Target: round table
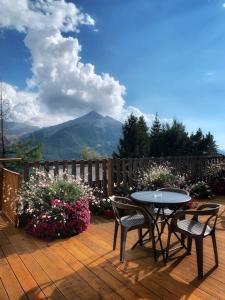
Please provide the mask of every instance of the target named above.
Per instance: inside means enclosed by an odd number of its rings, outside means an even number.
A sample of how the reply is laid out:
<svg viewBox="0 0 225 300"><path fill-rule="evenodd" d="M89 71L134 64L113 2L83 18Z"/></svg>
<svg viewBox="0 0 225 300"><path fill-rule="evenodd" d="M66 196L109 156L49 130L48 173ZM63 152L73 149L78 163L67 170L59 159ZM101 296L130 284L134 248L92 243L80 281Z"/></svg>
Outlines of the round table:
<svg viewBox="0 0 225 300"><path fill-rule="evenodd" d="M176 192L162 191L143 191L141 192L136 192L131 194L131 199L135 202L141 205L145 208L147 213L153 221L157 230L159 243L160 241L161 252L163 256L164 262L166 261L164 253L165 252L163 248L161 237L166 224L170 227L169 220L177 210L186 204L192 199L189 195ZM165 222L160 232L157 222L158 224L158 217L159 219L160 210L162 210ZM169 216L164 215L164 208L172 208L173 210ZM155 216L154 210L148 207L156 208L157 206L158 210ZM179 237L176 235L180 242L183 244ZM143 237L148 233L147 231Z"/></svg>
<svg viewBox="0 0 225 300"><path fill-rule="evenodd" d="M177 192L159 191L143 191L141 192L136 192L131 194L131 197L133 201L143 204L148 204L146 205L152 204L158 207L160 206L163 207L181 206L187 203L192 199L189 195L183 194Z"/></svg>

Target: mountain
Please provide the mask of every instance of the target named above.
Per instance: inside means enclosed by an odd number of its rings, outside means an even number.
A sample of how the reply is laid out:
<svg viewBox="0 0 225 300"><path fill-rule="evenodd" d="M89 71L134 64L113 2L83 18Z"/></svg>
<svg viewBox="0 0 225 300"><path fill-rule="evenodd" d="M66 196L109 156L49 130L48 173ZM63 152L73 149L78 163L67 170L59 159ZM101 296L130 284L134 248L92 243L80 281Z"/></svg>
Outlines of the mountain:
<svg viewBox="0 0 225 300"><path fill-rule="evenodd" d="M49 160L80 159L80 149L85 145L103 155L111 155L114 149L116 149L121 133L122 124L118 121L110 117L106 116L105 117L93 111L92 111L87 114L73 120L50 127L43 128L23 137L26 139L32 137L35 141L43 143L44 159Z"/></svg>
<svg viewBox="0 0 225 300"><path fill-rule="evenodd" d="M37 127L38 126L33 126L23 123L14 122L10 121L7 121L4 123L5 127L5 132L6 136L22 136L26 134L28 134L37 130L41 128Z"/></svg>
<svg viewBox="0 0 225 300"><path fill-rule="evenodd" d="M40 127L34 126L29 125L24 123L9 121L5 121L4 123L4 127L5 145L8 146L9 146L17 142L20 138L21 137L25 135L40 129Z"/></svg>

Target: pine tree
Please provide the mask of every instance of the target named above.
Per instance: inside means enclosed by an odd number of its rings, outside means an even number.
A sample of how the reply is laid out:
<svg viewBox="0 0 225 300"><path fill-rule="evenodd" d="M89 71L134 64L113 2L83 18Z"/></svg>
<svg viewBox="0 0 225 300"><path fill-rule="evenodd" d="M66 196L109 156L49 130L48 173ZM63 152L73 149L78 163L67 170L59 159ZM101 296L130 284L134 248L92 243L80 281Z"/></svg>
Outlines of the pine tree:
<svg viewBox="0 0 225 300"><path fill-rule="evenodd" d="M138 121L137 117L132 114L127 118L122 128L122 137L119 141L118 152L117 156L121 158L133 157L137 157L138 148L137 144L138 136L138 127L137 125Z"/></svg>
<svg viewBox="0 0 225 300"><path fill-rule="evenodd" d="M167 156L186 155L187 153L188 134L185 129L185 126L181 123L174 119L172 125L171 125L167 123L164 127L161 134L161 153L163 156Z"/></svg>
<svg viewBox="0 0 225 300"><path fill-rule="evenodd" d="M148 127L145 120L143 116L140 116L138 120L137 126L138 130L138 133L137 137L138 139L137 144L138 148L137 153L138 156L136 157L144 157L148 156L149 148L149 140Z"/></svg>
<svg viewBox="0 0 225 300"><path fill-rule="evenodd" d="M209 131L204 138L204 146L205 154L210 155L218 154L217 153L217 146L213 136Z"/></svg>
<svg viewBox="0 0 225 300"><path fill-rule="evenodd" d="M149 156L160 156L161 154L161 138L162 126L159 119L157 112L156 114L150 130L149 145Z"/></svg>

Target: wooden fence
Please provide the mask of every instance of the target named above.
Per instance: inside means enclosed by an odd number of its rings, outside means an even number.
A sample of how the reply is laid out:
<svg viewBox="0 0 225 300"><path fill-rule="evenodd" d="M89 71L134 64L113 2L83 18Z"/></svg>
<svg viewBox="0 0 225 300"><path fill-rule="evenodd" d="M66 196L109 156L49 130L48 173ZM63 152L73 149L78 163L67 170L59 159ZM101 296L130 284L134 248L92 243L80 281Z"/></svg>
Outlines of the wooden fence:
<svg viewBox="0 0 225 300"><path fill-rule="evenodd" d="M86 160L58 161L50 161L30 163L24 163L24 180L28 181L33 168L37 168L41 170L44 170L49 173L50 172L56 176L58 173L66 171L75 176L79 176L83 181L88 183L92 187L97 187L103 190L105 195L112 195L114 191L114 186L121 187L130 187L136 179L138 175L138 171L154 163L162 163L169 162L174 169L176 173L185 174L192 180L202 179L208 166L212 163L225 163L225 156L179 156L174 157L148 158L113 159L93 160L84 161Z"/></svg>
<svg viewBox="0 0 225 300"><path fill-rule="evenodd" d="M17 194L20 186L20 182L21 178L20 174L11 171L7 169L3 168L1 171L1 180L2 178L1 184L2 182L1 189L1 208L2 212L12 223L16 225L17 222L16 217L16 212Z"/></svg>

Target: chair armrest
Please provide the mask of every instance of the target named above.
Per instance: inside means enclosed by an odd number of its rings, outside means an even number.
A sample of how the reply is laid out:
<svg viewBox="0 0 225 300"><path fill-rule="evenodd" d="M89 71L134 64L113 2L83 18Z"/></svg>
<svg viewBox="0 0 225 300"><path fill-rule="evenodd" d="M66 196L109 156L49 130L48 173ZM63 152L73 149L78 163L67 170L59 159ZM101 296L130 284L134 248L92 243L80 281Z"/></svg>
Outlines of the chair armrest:
<svg viewBox="0 0 225 300"><path fill-rule="evenodd" d="M177 211L172 218L171 222L171 226L176 227L177 223L178 220L182 218L185 218L186 215L192 215L193 217L192 219L196 221L198 220L198 211L194 210L190 210L192 209L189 210Z"/></svg>

